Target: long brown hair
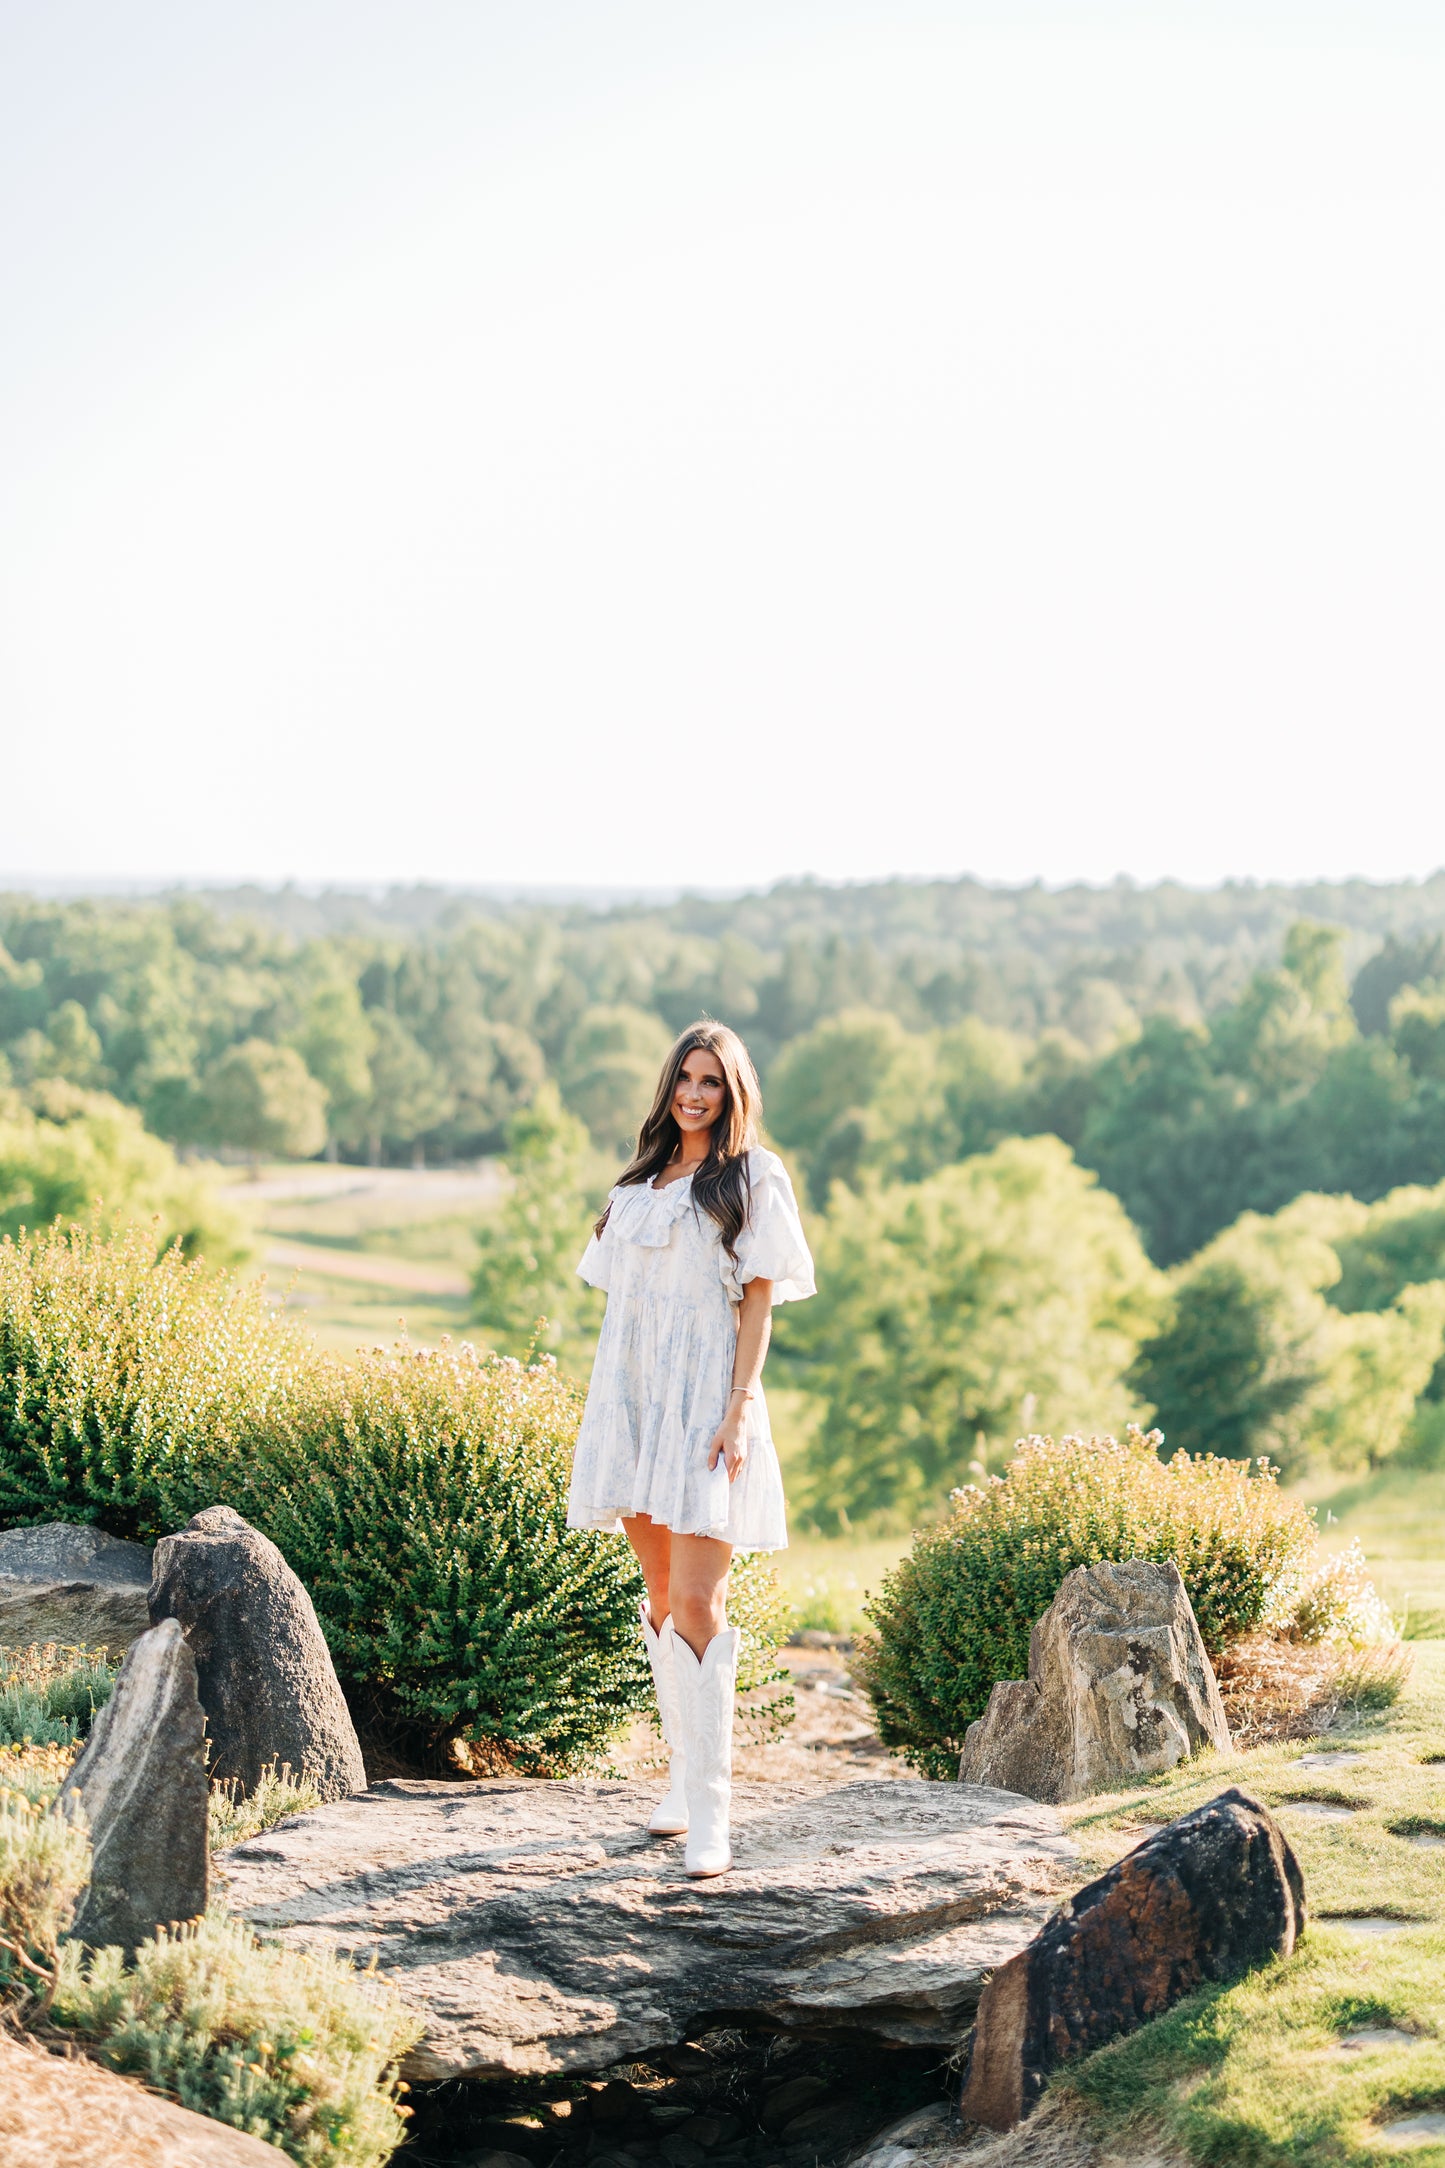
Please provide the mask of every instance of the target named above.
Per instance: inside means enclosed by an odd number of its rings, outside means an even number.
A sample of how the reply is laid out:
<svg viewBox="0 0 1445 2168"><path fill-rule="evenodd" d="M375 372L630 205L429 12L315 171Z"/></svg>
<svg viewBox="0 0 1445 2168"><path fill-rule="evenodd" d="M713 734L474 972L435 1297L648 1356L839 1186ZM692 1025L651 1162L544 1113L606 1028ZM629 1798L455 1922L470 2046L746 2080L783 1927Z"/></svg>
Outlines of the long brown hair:
<svg viewBox="0 0 1445 2168"><path fill-rule="evenodd" d="M724 1080L724 1103L710 1134L708 1154L692 1179L693 1209L706 1213L718 1224L728 1256L736 1258L736 1242L746 1222L751 1199L747 1153L757 1142L761 1110L760 1088L752 1060L742 1040L727 1026L702 1018L680 1033L663 1065L651 1108L641 1127L634 1156L618 1178L618 1187L645 1184L664 1169L680 1145L681 1133L671 1108L686 1056L699 1049L715 1056ZM599 1237L607 1222L609 1207L595 1225Z"/></svg>

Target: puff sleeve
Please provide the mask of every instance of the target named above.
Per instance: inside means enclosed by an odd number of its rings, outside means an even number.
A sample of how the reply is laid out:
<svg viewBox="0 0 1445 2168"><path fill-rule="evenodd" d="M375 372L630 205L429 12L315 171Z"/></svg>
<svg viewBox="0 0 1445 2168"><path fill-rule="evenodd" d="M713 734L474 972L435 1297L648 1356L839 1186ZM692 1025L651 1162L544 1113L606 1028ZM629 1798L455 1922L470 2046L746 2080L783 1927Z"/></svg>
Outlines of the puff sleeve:
<svg viewBox="0 0 1445 2168"><path fill-rule="evenodd" d="M757 1277L773 1281L772 1303L804 1299L816 1293L813 1262L809 1251L792 1185L784 1164L775 1153L758 1148L750 1161L751 1205L748 1221L737 1240L737 1263L727 1274L733 1299L740 1300L743 1286Z"/></svg>
<svg viewBox="0 0 1445 2168"><path fill-rule="evenodd" d="M609 1194L607 1222L600 1236L593 1233L575 1269L577 1275L592 1286L606 1292L609 1287L610 1268L615 1242L615 1205L619 1192L615 1186Z"/></svg>

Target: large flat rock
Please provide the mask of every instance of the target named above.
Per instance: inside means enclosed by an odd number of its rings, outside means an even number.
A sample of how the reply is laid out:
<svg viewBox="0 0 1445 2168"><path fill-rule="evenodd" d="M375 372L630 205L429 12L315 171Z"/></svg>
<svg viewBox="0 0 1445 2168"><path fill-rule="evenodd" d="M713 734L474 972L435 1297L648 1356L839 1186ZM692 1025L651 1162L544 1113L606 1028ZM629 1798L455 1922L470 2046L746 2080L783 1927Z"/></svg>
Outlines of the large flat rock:
<svg viewBox="0 0 1445 2168"><path fill-rule="evenodd" d="M51 1523L0 1531L0 1646L18 1646L54 1642L64 1645L105 1646L118 1656L149 1628L148 1595L153 1557L145 1545L111 1536L88 1525Z"/></svg>
<svg viewBox="0 0 1445 2168"><path fill-rule="evenodd" d="M81 2056L47 2054L40 2046L0 2030L0 2159L6 2168L285 2168L289 2157L275 2146L146 2091L138 2081L111 2073Z"/></svg>
<svg viewBox="0 0 1445 2168"><path fill-rule="evenodd" d="M704 2019L825 2034L854 2033L877 2044L954 2044L979 1998L983 1976L1023 1948L1079 1873L1056 1811L1007 1792L956 1783L742 1784L735 1787L733 1872L702 1884L682 1875L682 1843L647 1839L642 1826L657 1789L629 1782L508 1780L465 1784L393 1781L294 1818L224 1856L231 1906L289 1942L376 1957L428 2025L408 2072L418 2078L595 2069L685 2038Z"/></svg>

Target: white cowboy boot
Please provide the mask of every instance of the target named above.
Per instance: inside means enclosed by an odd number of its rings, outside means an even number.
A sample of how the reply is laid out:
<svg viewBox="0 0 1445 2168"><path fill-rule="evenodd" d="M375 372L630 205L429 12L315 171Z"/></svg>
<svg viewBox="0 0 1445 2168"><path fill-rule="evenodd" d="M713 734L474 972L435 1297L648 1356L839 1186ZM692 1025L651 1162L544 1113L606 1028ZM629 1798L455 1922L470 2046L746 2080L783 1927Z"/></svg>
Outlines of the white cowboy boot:
<svg viewBox="0 0 1445 2168"><path fill-rule="evenodd" d="M673 1658L670 1618L659 1631L653 1628L648 1604L645 1598L639 1603L639 1615L645 1649L651 1668L661 1722L662 1736L670 1752L669 1781L666 1793L653 1812L647 1824L648 1832L659 1837L684 1834L689 1826L685 1789L685 1758L681 1709Z"/></svg>
<svg viewBox="0 0 1445 2168"><path fill-rule="evenodd" d="M733 1710L740 1631L729 1627L712 1637L701 1660L667 1621L664 1631L672 1640L674 1669L681 1700L686 1757L685 1780L689 1827L685 1858L686 1874L699 1878L720 1875L732 1865L729 1831Z"/></svg>

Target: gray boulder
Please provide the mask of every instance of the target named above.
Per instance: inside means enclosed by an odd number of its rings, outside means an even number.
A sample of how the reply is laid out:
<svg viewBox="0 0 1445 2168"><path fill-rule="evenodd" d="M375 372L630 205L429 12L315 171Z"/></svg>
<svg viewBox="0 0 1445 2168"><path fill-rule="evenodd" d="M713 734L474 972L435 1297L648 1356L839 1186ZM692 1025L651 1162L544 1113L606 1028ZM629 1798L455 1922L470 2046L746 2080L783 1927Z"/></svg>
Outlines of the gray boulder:
<svg viewBox="0 0 1445 2168"><path fill-rule="evenodd" d="M105 1647L118 1656L149 1627L147 1595L151 1574L151 1552L145 1545L111 1536L94 1527L57 1522L0 1532L0 1645L12 1647L49 1643Z"/></svg>
<svg viewBox="0 0 1445 2168"><path fill-rule="evenodd" d="M1028 1680L996 1683L985 1714L968 1728L960 1762L960 1780L1010 1789L1040 1801L1067 1802L1167 1771L1205 1747L1232 1752L1226 1715L1181 1576L1175 1564L1132 1560L1078 1568L1066 1577L1053 1603L1031 1630Z"/></svg>
<svg viewBox="0 0 1445 2168"><path fill-rule="evenodd" d="M96 1947L117 1944L131 1951L161 1924L190 1919L204 1911L207 1902L209 1785L205 1765L205 1730L194 1660L175 1620L142 1634L124 1660L111 1697L98 1714L89 1740L62 1787L56 1812L78 1802L89 1825L93 1852L92 1876L72 1929L74 1936Z"/></svg>
<svg viewBox="0 0 1445 2168"><path fill-rule="evenodd" d="M215 1506L195 1515L185 1529L157 1544L150 1595L150 1617L178 1619L195 1658L210 1738L212 1777L238 1780L243 1795L253 1793L267 1764L288 1764L295 1774L307 1773L326 1800L338 1799L366 1788L360 1745L309 1595L276 1546L229 1507Z"/></svg>
<svg viewBox="0 0 1445 2168"><path fill-rule="evenodd" d="M373 1955L427 2024L406 2072L412 2078L594 2072L687 2040L700 2020L855 2040L861 2051L906 2045L950 2050L968 2023L987 1975L1029 1942L1077 1874L1077 1855L1054 1810L1007 1794L944 1782L736 1782L733 1792L734 1869L706 1886L684 1878L681 1847L645 1835L656 1786L611 1781L510 1779L467 1783L396 1780L282 1823L224 1856L227 1902L260 1929L292 1946Z"/></svg>
<svg viewBox="0 0 1445 2168"><path fill-rule="evenodd" d="M961 2106L965 2120L1005 2131L1031 2112L1054 2068L1144 2024L1205 1983L1226 1981L1276 1955L1289 1957L1306 1923L1305 1890L1293 1851L1266 1807L1234 1787L1164 1827L1064 1905L1031 1943L994 1973L981 1999Z"/></svg>

